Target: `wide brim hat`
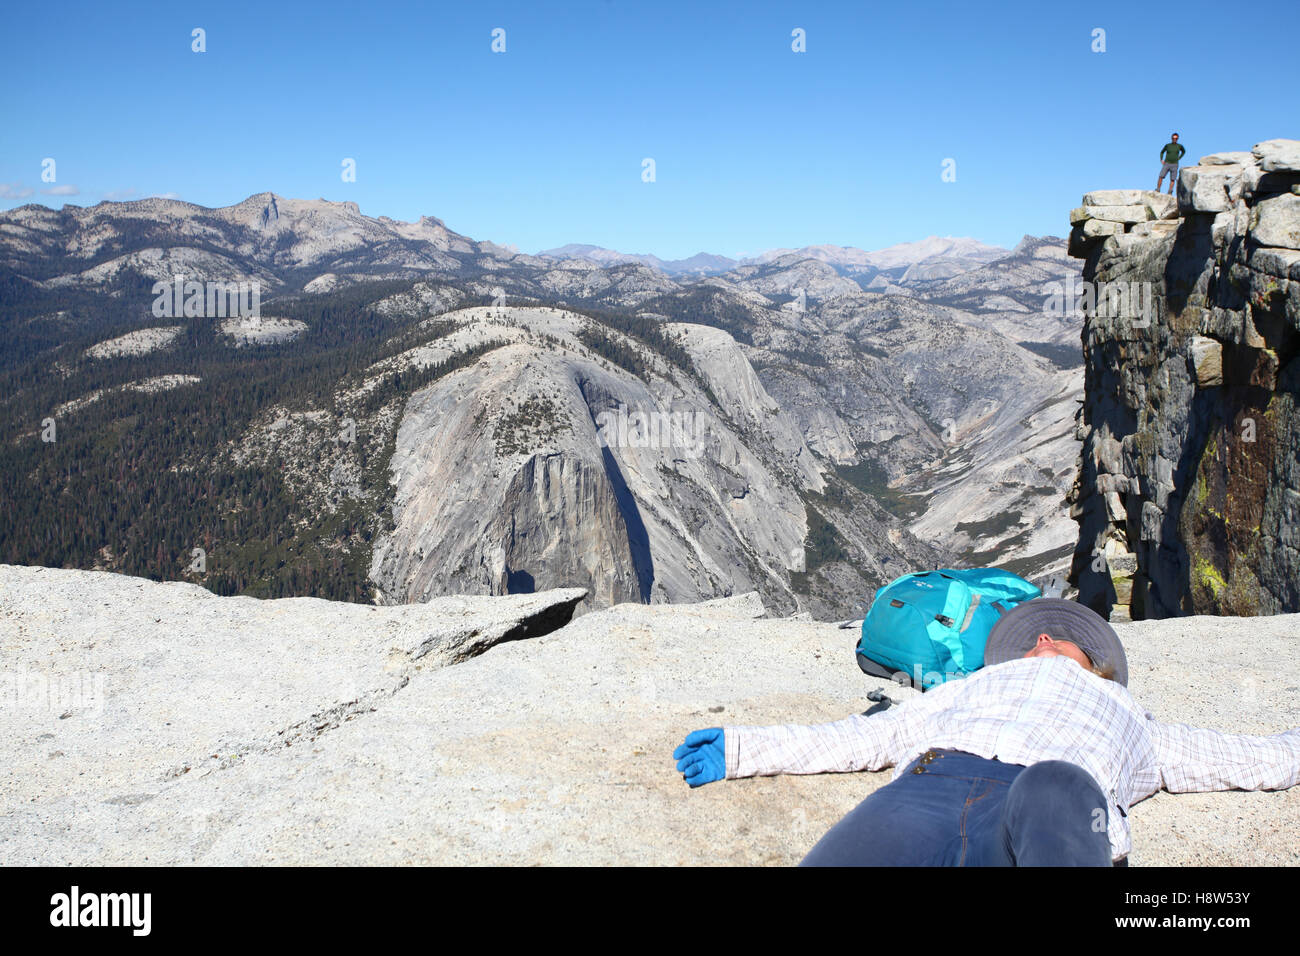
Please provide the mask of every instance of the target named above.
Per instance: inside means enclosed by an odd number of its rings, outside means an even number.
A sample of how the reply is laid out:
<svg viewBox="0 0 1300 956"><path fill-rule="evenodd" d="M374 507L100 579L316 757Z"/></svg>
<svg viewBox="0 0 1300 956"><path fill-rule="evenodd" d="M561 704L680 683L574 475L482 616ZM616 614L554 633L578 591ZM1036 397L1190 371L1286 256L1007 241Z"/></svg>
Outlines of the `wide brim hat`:
<svg viewBox="0 0 1300 956"><path fill-rule="evenodd" d="M1037 598L1020 604L1002 616L991 630L985 647L984 664L989 666L1024 657L1036 645L1038 636L1045 633L1054 640L1070 641L1080 647L1098 668L1109 664L1114 670L1114 680L1127 687L1128 671L1126 655L1116 632L1106 620L1089 608L1074 601L1058 598Z"/></svg>

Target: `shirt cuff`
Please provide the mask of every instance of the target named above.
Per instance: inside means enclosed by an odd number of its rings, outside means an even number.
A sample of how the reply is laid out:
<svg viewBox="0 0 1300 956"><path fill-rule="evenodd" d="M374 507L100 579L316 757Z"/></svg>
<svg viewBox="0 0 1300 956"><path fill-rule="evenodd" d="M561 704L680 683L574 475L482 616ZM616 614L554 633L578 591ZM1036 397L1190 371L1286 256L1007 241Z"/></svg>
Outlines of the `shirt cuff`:
<svg viewBox="0 0 1300 956"><path fill-rule="evenodd" d="M740 727L724 727L724 748L725 778L734 779L736 770L739 765L740 746L739 741Z"/></svg>

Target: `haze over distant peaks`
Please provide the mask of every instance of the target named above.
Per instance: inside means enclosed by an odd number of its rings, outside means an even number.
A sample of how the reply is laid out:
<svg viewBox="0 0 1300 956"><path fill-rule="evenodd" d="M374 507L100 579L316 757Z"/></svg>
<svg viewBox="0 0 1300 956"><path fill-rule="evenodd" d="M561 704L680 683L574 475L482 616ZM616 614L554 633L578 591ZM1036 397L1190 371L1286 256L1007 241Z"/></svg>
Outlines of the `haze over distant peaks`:
<svg viewBox="0 0 1300 956"><path fill-rule="evenodd" d="M742 265L760 265L788 257L798 259L809 258L824 262L843 272L871 272L909 268L917 264L944 261L950 264L950 274L1006 257L1010 251L967 237L931 237L874 251L826 244L768 250L753 256L738 259L702 252L685 259L663 260L651 254L629 254L592 245L573 243L539 252L539 256L563 259L580 259L604 266L626 263L638 263L671 275L721 273Z"/></svg>
<svg viewBox="0 0 1300 956"><path fill-rule="evenodd" d="M563 246L539 252L538 256L562 259L578 259L591 262L601 266L609 266L627 263L638 263L670 275L707 274L727 271L739 263L737 259L701 252L685 259L663 260L653 254L631 254L603 248L590 244L569 243Z"/></svg>

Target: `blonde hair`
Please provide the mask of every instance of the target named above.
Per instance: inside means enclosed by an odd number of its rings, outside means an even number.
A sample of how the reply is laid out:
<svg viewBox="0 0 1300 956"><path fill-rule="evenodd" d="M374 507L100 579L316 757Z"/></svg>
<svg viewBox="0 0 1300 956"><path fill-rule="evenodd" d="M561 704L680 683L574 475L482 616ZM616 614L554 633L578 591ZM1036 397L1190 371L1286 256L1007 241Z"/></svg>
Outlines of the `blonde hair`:
<svg viewBox="0 0 1300 956"><path fill-rule="evenodd" d="M1106 680L1116 680L1116 670L1113 664L1105 662L1099 665L1093 662L1092 656L1083 651L1085 657L1089 660L1090 666L1089 668L1090 672Z"/></svg>

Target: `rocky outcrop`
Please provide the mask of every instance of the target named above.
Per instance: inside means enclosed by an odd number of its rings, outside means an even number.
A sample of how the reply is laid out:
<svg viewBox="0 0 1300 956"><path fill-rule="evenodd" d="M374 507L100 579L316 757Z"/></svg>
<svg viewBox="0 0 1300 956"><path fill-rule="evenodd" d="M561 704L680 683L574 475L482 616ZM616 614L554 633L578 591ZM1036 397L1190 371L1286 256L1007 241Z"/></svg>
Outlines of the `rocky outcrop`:
<svg viewBox="0 0 1300 956"><path fill-rule="evenodd" d="M218 598L195 586L91 572L0 566L0 631L6 698L0 710L0 865L290 865L303 864L783 865L797 863L828 828L891 776L890 772L771 777L715 783L693 792L673 769L672 752L690 730L707 726L824 722L863 711L874 688L852 661L853 634L804 619L767 619L755 594L679 606L624 605L594 612L555 630L578 592L444 599L386 609L308 599ZM1204 618L1122 624L1134 696L1161 721L1268 735L1300 725L1293 688L1300 680L1293 639L1300 617L1292 615L1250 621ZM1288 791L1158 795L1131 808L1134 865L1297 865L1296 841L1257 838L1300 828L1300 787Z"/></svg>
<svg viewBox="0 0 1300 956"><path fill-rule="evenodd" d="M800 493L824 491L822 475L797 426L776 405L730 334L701 325L665 327L692 359L699 382L626 337L619 339L627 350L639 349L646 365L639 375L601 358L583 342L592 329L590 321L562 309L466 309L446 317L460 329L411 359L413 366L436 362L477 342L510 341L413 396L403 413L392 461L395 528L376 543L370 574L384 603L407 603L447 593L507 594L563 586L583 587L591 595L581 610L629 601L683 603L757 589L773 608L794 611L798 606L790 575L805 572L809 520ZM913 565L916 542L890 536L887 522L872 531L871 550L878 558Z"/></svg>
<svg viewBox="0 0 1300 956"><path fill-rule="evenodd" d="M643 527L634 508L620 507L618 478L606 468L592 415L585 405L574 360L522 345L510 345L413 397L399 426L394 464L396 530L377 545L371 570L386 603L409 603L448 593L508 594L572 584L586 588L596 606L648 598L653 575L647 563L643 582L637 564L647 558Z"/></svg>
<svg viewBox="0 0 1300 956"><path fill-rule="evenodd" d="M1116 619L1195 614L1271 614L1300 608L1300 362L1300 140L1269 140L1246 152L1215 153L1180 171L1176 208L1166 196L1137 189L1091 192L1071 215L1070 253L1085 259L1083 289L1086 398L1077 424L1084 443L1071 503L1081 531L1072 569L1083 601Z"/></svg>
<svg viewBox="0 0 1300 956"><path fill-rule="evenodd" d="M105 359L123 356L137 356L172 347L176 341L184 333L184 328L179 326L140 329L97 344L85 350L85 356L92 359Z"/></svg>
<svg viewBox="0 0 1300 956"><path fill-rule="evenodd" d="M249 317L251 318L231 318L221 322L220 331L237 348L252 346L277 345L292 341L307 331L307 325L300 321L276 318Z"/></svg>

